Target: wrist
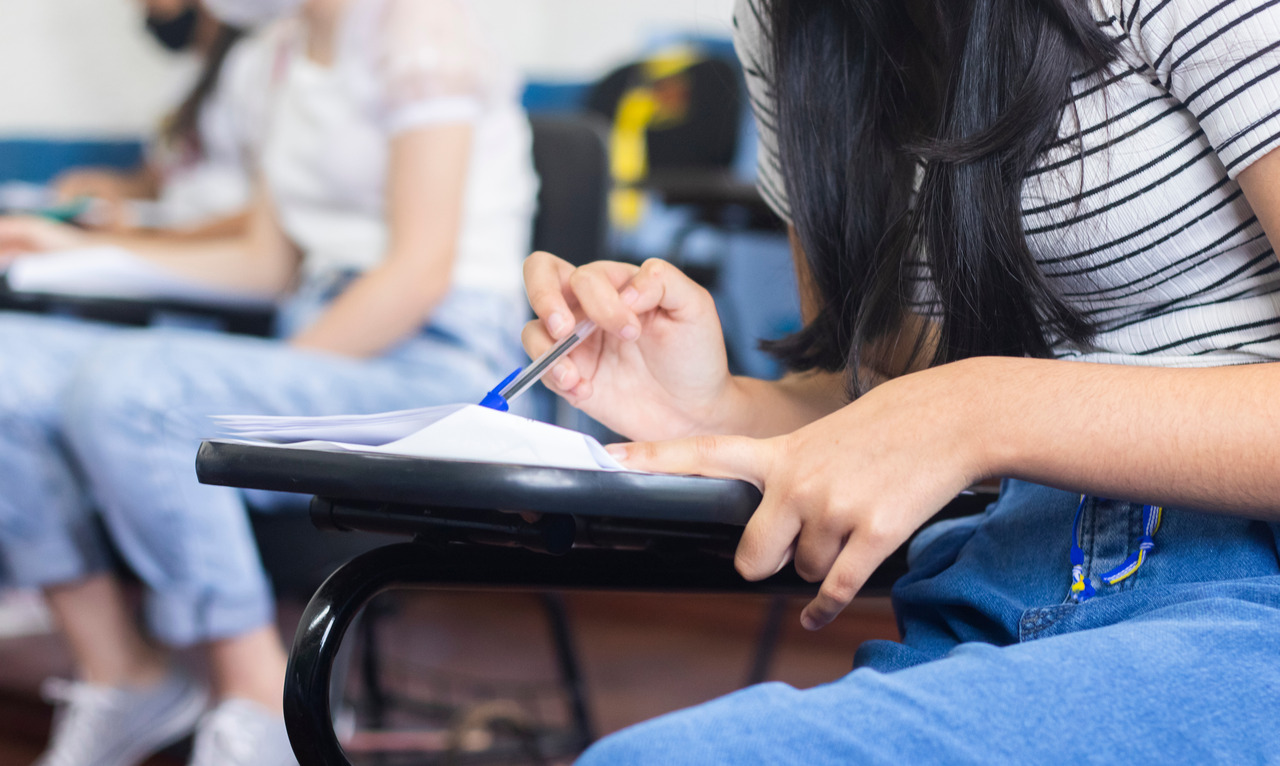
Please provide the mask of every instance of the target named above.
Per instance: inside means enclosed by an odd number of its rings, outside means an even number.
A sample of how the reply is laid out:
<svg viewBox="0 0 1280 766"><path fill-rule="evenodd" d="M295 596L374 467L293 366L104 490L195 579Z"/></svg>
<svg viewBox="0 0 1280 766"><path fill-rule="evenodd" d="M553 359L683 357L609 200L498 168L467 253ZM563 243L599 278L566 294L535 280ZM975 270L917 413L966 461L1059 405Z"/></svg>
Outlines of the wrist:
<svg viewBox="0 0 1280 766"><path fill-rule="evenodd" d="M996 357L975 357L939 366L896 379L904 382L919 376L934 377L932 397L936 397L936 416L949 424L949 449L956 461L956 468L971 485L987 479L1003 476L1010 459L1003 415L1008 409L1003 403L1008 399L1006 363L1013 360Z"/></svg>
<svg viewBox="0 0 1280 766"><path fill-rule="evenodd" d="M743 433L745 428L744 415L749 409L747 402L750 397L746 390L749 379L739 376L727 375L719 391L711 398L708 407L700 414L690 419L688 427L688 435L723 435Z"/></svg>
<svg viewBox="0 0 1280 766"><path fill-rule="evenodd" d="M943 368L954 368L954 379L950 382L956 394L955 404L959 415L960 451L963 463L971 481L975 483L985 480L1007 476L1015 469L1019 449L1015 431L1011 426L1023 408L1019 403L1023 384L1019 380L1022 367L1027 360L1003 357L976 357L949 364Z"/></svg>

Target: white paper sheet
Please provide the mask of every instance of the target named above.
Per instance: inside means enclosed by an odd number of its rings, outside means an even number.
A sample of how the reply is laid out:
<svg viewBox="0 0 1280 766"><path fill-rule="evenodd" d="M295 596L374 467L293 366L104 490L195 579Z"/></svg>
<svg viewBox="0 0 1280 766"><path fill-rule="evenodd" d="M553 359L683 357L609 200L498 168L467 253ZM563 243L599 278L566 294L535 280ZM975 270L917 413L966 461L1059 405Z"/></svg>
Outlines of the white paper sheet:
<svg viewBox="0 0 1280 766"><path fill-rule="evenodd" d="M274 304L270 296L212 287L164 269L122 248L105 246L21 256L13 260L4 272L10 289L17 292L135 300L169 300L211 307L265 307Z"/></svg>
<svg viewBox="0 0 1280 766"><path fill-rule="evenodd" d="M360 416L331 416L304 418L242 416L227 416L216 418L225 435L246 443L332 451L356 451L405 456L591 470L619 471L627 470L606 452L597 440L585 434L476 405L457 404Z"/></svg>

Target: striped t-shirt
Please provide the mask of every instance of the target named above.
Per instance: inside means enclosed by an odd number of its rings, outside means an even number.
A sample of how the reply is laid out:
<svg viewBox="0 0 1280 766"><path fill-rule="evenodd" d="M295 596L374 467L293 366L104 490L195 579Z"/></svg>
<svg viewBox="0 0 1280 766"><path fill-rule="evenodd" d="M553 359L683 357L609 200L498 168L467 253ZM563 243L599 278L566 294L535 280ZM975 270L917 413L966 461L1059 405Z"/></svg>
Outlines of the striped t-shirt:
<svg viewBox="0 0 1280 766"><path fill-rule="evenodd" d="M1023 189L1023 222L1031 252L1062 295L1094 321L1099 331L1088 349L1061 343L1054 351L1060 358L1128 364L1192 367L1280 360L1280 262L1234 178L1280 144L1280 0L1090 0L1099 24L1120 42L1121 57L1104 73L1081 73L1073 83L1072 107L1065 110L1058 141L1051 145L1027 177ZM784 219L791 220L778 154L764 0L737 0L734 35L760 131L759 184L763 196Z"/></svg>

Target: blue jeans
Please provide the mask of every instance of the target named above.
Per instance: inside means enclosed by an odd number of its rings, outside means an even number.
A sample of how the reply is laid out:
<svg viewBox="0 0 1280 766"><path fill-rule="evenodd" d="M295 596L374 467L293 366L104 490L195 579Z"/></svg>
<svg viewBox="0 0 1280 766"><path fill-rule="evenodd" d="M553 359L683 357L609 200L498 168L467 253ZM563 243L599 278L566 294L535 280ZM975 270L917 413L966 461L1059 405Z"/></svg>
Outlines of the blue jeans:
<svg viewBox="0 0 1280 766"><path fill-rule="evenodd" d="M779 683L763 684L626 729L592 746L579 762L582 766L642 764L747 764L1234 763L1280 763L1280 574L1276 535L1267 523L1167 508L1153 553L1135 575L1082 604L1069 602L1069 544L1078 495L1011 480L986 514L926 528L911 547L911 571L894 589L894 605L904 640L868 642L856 652L853 672L834 682L804 691ZM1080 528L1087 569L1095 576L1122 562L1141 536L1141 506L1090 499Z"/></svg>
<svg viewBox="0 0 1280 766"><path fill-rule="evenodd" d="M379 358L364 360L297 350L277 341L178 329L128 329L53 317L0 313L0 558L13 583L38 587L73 582L103 571L110 561L100 530L104 525L114 545L149 588L145 611L155 636L177 646L237 635L269 623L275 609L250 528L241 491L198 484L193 461L200 439L217 435L207 416L233 413L293 415L372 412L460 401L476 401L517 363L524 308L518 301L455 292L438 308L429 327ZM282 311L282 335L306 325L337 292L333 285L309 285Z"/></svg>

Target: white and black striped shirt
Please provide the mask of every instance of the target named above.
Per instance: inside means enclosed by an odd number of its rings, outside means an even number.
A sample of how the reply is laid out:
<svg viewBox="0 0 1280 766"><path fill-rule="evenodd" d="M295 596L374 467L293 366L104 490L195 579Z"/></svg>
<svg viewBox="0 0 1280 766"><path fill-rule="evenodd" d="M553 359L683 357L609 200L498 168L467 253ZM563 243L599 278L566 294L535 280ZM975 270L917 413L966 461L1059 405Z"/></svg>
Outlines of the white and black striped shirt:
<svg viewBox="0 0 1280 766"><path fill-rule="evenodd" d="M1090 0L1098 22L1120 42L1122 56L1104 75L1081 74L1073 83L1073 109L1065 109L1058 141L1042 156L1023 184L1023 220L1031 251L1061 293L1096 322L1100 331L1090 348L1057 347L1058 357L1089 361L1167 366L1211 366L1280 360L1280 262L1235 180L1240 172L1280 144L1280 0ZM760 190L776 211L789 221L788 205L778 157L765 19L760 0L738 0L735 16L736 43L760 129Z"/></svg>

